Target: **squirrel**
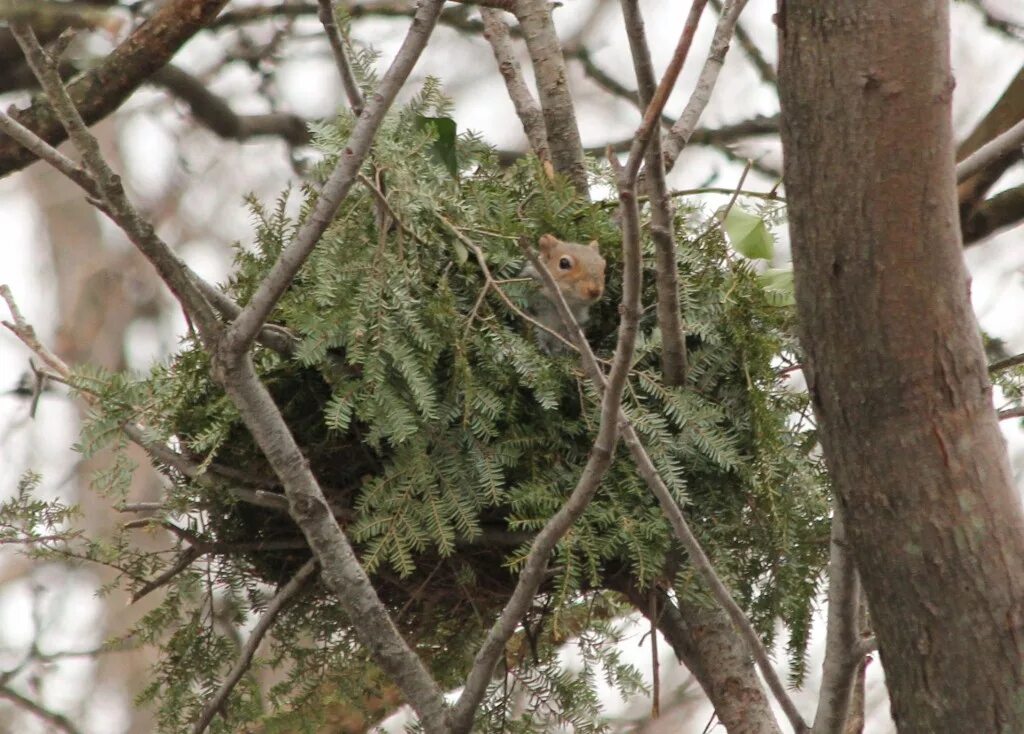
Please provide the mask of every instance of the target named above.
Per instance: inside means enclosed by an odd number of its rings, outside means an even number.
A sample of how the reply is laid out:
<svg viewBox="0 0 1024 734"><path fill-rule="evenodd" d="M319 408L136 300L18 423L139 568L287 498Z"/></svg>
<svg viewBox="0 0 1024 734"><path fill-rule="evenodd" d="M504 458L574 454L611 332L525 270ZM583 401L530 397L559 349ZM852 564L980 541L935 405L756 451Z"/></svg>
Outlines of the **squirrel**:
<svg viewBox="0 0 1024 734"><path fill-rule="evenodd" d="M580 326L584 326L588 319L589 307L601 299L604 291L606 262L600 253L596 239L588 245L562 241L551 234L543 234L538 241L540 261L549 271ZM537 280L540 284L539 291L529 300L529 311L537 321L572 342L556 307L548 295L539 274L531 263L527 263L520 274ZM538 330L536 337L538 345L544 352L551 354L567 351L565 346L549 333Z"/></svg>

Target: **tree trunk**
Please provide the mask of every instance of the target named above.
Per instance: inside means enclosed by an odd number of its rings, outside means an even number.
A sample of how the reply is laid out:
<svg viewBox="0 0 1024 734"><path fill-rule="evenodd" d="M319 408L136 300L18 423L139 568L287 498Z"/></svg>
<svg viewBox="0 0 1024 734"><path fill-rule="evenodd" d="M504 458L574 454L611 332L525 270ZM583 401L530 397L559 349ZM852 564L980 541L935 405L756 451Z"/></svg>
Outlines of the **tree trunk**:
<svg viewBox="0 0 1024 734"><path fill-rule="evenodd" d="M848 518L850 540L872 614L891 697L893 716L901 732L1022 732L1024 726L1024 519L994 412L981 340L969 302L968 276L960 253L950 107L953 84L949 63L948 1L893 3L888 0L824 3L811 0L779 2L780 75L785 173L805 367L820 426L824 454Z"/></svg>

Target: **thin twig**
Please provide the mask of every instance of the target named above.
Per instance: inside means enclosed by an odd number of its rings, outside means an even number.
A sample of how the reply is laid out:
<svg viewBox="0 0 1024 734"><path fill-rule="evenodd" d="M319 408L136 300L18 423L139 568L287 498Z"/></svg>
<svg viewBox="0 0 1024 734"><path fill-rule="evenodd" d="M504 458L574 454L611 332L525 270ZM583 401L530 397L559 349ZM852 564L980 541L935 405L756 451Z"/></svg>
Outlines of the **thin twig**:
<svg viewBox="0 0 1024 734"><path fill-rule="evenodd" d="M660 717L660 692L661 688L658 643L658 632L657 623L659 616L657 590L652 586L648 595L650 631L650 637L652 681L651 719L656 719Z"/></svg>
<svg viewBox="0 0 1024 734"><path fill-rule="evenodd" d="M134 604L154 591L166 585L192 565L203 553L195 546L189 546L180 554L174 563L153 579L147 582L132 594L131 601Z"/></svg>
<svg viewBox="0 0 1024 734"><path fill-rule="evenodd" d="M272 136L281 138L291 146L303 146L310 144L311 136L308 127L308 121L293 113L276 111L260 114L240 114L234 111L227 100L215 94L199 79L177 66L170 63L150 76L148 82L162 88L179 100L187 104L196 121L221 138L242 141L255 137Z"/></svg>
<svg viewBox="0 0 1024 734"><path fill-rule="evenodd" d="M331 0L318 0L319 4L318 16L327 36L350 108L356 117L360 116L365 105L364 100L351 68L345 48L345 44L338 27L333 7Z"/></svg>
<svg viewBox="0 0 1024 734"><path fill-rule="evenodd" d="M614 96L624 100L643 111L645 104L640 103L637 90L626 87L594 62L589 50L586 46L582 45L573 49L565 48L566 55L579 61L585 74L600 87ZM661 119L662 126L670 128L676 119L662 112Z"/></svg>
<svg viewBox="0 0 1024 734"><path fill-rule="evenodd" d="M748 0L726 0L725 6L717 24L709 52L699 76L694 90L682 114L666 138L664 144L666 170L671 170L696 127L713 91L730 45L730 41L740 14Z"/></svg>
<svg viewBox="0 0 1024 734"><path fill-rule="evenodd" d="M540 329L554 337L564 345L571 349L578 351L578 347L571 341L548 326L542 323L521 309L509 298L491 272L487 264L486 259L480 247L444 216L438 215L439 221L447 227L457 239L472 252L480 268L485 280L485 286L482 292L484 296L489 289L494 291L510 311L534 327Z"/></svg>
<svg viewBox="0 0 1024 734"><path fill-rule="evenodd" d="M277 617L298 594L312 577L316 569L315 559L309 559L271 600L241 650L238 659L219 689L207 703L192 729L192 734L202 734L210 724L217 713L221 711L234 688L249 668L260 644L271 628Z"/></svg>
<svg viewBox="0 0 1024 734"><path fill-rule="evenodd" d="M997 415L999 420L1006 420L1024 417L1024 406L1019 406L1017 407L1000 410Z"/></svg>

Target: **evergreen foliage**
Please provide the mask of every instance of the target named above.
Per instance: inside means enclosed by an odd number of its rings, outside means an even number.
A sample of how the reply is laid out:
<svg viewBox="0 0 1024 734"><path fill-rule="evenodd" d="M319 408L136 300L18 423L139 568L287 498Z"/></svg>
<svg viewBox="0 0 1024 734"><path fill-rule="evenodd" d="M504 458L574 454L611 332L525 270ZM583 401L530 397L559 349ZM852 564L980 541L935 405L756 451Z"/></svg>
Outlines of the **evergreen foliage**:
<svg viewBox="0 0 1024 734"><path fill-rule="evenodd" d="M619 233L610 203L581 201L567 183L550 179L532 158L501 168L493 151L469 133L457 139L458 176L452 177L451 156L437 152L439 124L423 124L451 114L435 82L430 81L415 99L385 122L364 173L387 199L385 208L367 185L356 186L271 318L299 338L292 356L257 347L256 364L399 625L445 685L456 686L512 585L533 533L559 508L580 475L598 420L598 396L582 377L574 356L549 356L538 350L530 328L486 288L481 268L460 238L476 243L509 297L524 306L533 283L517 277L524 262L515 240L550 232L573 242L597 239L609 264L607 292L586 330L599 356L608 358L614 345L620 287ZM731 250L701 210L679 202L675 223L690 363L687 385L667 388L659 376L651 244L647 248L642 334L623 406L722 575L727 579L767 641L781 618L788 631L794 678L801 679L811 611L828 548L828 501L805 393L786 387L785 367L796 360L790 310L765 288L753 263ZM165 731L186 730L231 665L237 651L220 620L245 620L308 556L297 529L286 515L238 501L231 488L276 489L275 479L231 404L208 375L208 357L198 342L186 338L176 359L141 378L93 373L78 375L77 387L99 397L98 408L80 442L83 452L123 441L117 428L132 418L207 469L208 482L194 482L171 471L165 515L207 551L167 582L165 600L141 624L137 638L163 648L145 697L160 701L160 724ZM662 584L691 599L705 594L672 539L671 530L623 448L590 507L561 543L527 626L479 716L485 731L602 730L596 686L603 679L627 692L641 685L639 674L617 658L615 617L625 612L608 579L628 574L641 585ZM331 597L315 584L281 615L269 655L255 664L284 671L266 695L252 682L240 684L214 730L227 731L263 716L267 732L311 730L340 711L362 710L385 683L359 648ZM229 293L244 303L296 230L288 202L300 195L299 220L308 214L316 190L285 194L271 209L251 200L256 236L252 246L239 248ZM133 594L175 566L191 543L175 535L176 553L156 555L135 548L127 532L103 543L67 537L37 548L116 565ZM314 129L325 172L344 147L354 120L346 114ZM27 497L5 509L4 518L39 536L46 512ZM99 480L112 493L126 488L131 468L121 460ZM578 640L576 665L566 667L559 651L570 636ZM593 162L594 184L610 183L608 170ZM759 213L765 222L779 216L774 209Z"/></svg>

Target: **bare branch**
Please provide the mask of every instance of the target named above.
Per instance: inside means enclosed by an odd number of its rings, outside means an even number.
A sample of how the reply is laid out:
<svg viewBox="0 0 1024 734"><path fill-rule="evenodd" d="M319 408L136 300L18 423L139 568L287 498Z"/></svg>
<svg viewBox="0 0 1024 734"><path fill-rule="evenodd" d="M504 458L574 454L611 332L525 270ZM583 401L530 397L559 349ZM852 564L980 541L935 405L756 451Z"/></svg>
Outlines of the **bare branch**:
<svg viewBox="0 0 1024 734"><path fill-rule="evenodd" d="M13 297L9 287L5 284L0 284L0 295L6 303L14 321L13 323L5 321L1 322L35 353L48 367L59 375L66 377L71 373L65 362L44 346L39 340L32 325L25 319Z"/></svg>
<svg viewBox="0 0 1024 734"><path fill-rule="evenodd" d="M156 234L151 224L141 217L128 200L119 177L109 168L100 151L98 143L87 128L59 74L55 64L41 47L31 28L19 23L11 23L11 30L53 108L55 114L81 155L85 169L94 181L103 209L123 230L131 240L155 267L191 318L195 321L205 339L212 340L220 330L220 323L193 280L188 269Z"/></svg>
<svg viewBox="0 0 1024 734"><path fill-rule="evenodd" d="M1023 64L993 105L967 136L957 146L956 155L958 161L969 156L981 147L1024 119L1024 66ZM1008 168L1024 158L1024 154L1019 152L1004 157L971 178L958 184L957 191L962 221L981 203L985 195L1002 176Z"/></svg>
<svg viewBox="0 0 1024 734"><path fill-rule="evenodd" d="M758 116L747 120L715 128L698 128L691 137L690 144L704 145L716 147L731 160L747 160L729 149L730 144L748 137L764 135L777 135L779 131L779 116ZM614 152L621 153L628 152L633 142L632 137L612 142L604 145L585 148L586 153L592 155L601 155L609 146ZM503 165L509 165L522 156L524 152L508 150L498 150L498 160ZM777 170L771 169L754 161L754 168L769 178L777 178L782 174ZM635 101L635 92L629 92Z"/></svg>
<svg viewBox="0 0 1024 734"><path fill-rule="evenodd" d="M992 374L1019 365L1024 364L1024 353L1020 353L991 363L988 367L989 374Z"/></svg>
<svg viewBox="0 0 1024 734"><path fill-rule="evenodd" d="M859 649L860 636L859 631L861 589L857 573L847 548L844 512L838 500L834 499L829 570L828 611L825 655L817 710L811 734L844 734L857 673L863 658Z"/></svg>
<svg viewBox="0 0 1024 734"><path fill-rule="evenodd" d="M78 77L68 86L71 97L86 124L92 124L112 112L158 69L168 62L183 44L205 26L220 12L228 0L168 0L97 66ZM66 138L64 128L54 116L48 100L39 97L30 108L13 113L13 117L54 147ZM34 154L13 141L0 140L0 176L22 168L36 159Z"/></svg>
<svg viewBox="0 0 1024 734"><path fill-rule="evenodd" d="M569 57L579 61L585 74L600 87L614 96L624 100L643 110L645 106L640 103L637 91L626 87L594 62L587 47L582 45L573 49L565 48L565 54ZM663 126L670 127L676 120L663 112L661 116L661 122ZM628 140L623 150L628 150Z"/></svg>
<svg viewBox="0 0 1024 734"><path fill-rule="evenodd" d="M521 67L515 57L510 38L509 28L502 19L501 12L483 7L480 11L484 26L484 37L490 44L511 100L522 125L532 150L541 161L550 161L551 157L543 113L523 79Z"/></svg>
<svg viewBox="0 0 1024 734"><path fill-rule="evenodd" d="M956 170L957 182L961 183L973 176L985 168L1011 154L1019 154L1021 149L1024 145L1024 119L979 148L964 160L957 164Z"/></svg>
<svg viewBox="0 0 1024 734"><path fill-rule="evenodd" d="M158 589L166 585L192 565L202 554L199 548L190 545L180 554L174 563L157 576L146 583L132 594L130 602L134 604Z"/></svg>
<svg viewBox="0 0 1024 734"><path fill-rule="evenodd" d="M27 711L45 722L55 730L68 734L79 734L80 730L67 717L49 710L38 703L7 686L0 686L0 698L4 698L23 710Z"/></svg>
<svg viewBox="0 0 1024 734"><path fill-rule="evenodd" d="M978 243L1004 229L1017 225L1024 220L1024 185L1019 185L998 193L985 200L968 213L966 219L961 219L961 226L964 246L970 246Z"/></svg>
<svg viewBox="0 0 1024 734"><path fill-rule="evenodd" d="M734 33L737 41L751 62L757 70L759 75L764 82L773 86L777 86L778 82L777 74L774 67L768 62L753 39L746 31L741 23L737 22ZM710 0L711 5L720 18L724 12L722 0Z"/></svg>
<svg viewBox="0 0 1024 734"><path fill-rule="evenodd" d="M462 692L452 711L452 731L458 734L471 731L474 715L505 646L529 608L538 589L545 578L549 556L561 539L587 507L611 464L619 434L621 400L633 357L641 306L641 262L639 228L639 213L633 181L632 188L620 184L619 196L621 205L623 240L623 293L620 305L621 318L612 366L602 400L600 424L586 464L575 487L567 500L549 520L535 538L522 569L515 589L476 655ZM584 366L598 385L604 382L604 376L582 331L550 273L526 242L520 243L543 281L549 298L553 301L582 357Z"/></svg>
<svg viewBox="0 0 1024 734"><path fill-rule="evenodd" d="M315 559L309 559L274 597L269 603L240 652L238 659L222 685L206 705L192 729L193 734L202 734L210 724L215 716L222 708L236 685L249 668L259 646L278 616L305 586L312 577L316 569Z"/></svg>
<svg viewBox="0 0 1024 734"><path fill-rule="evenodd" d="M674 53L658 86L655 90L645 110L641 124L634 137L625 169L625 181L635 181L639 171L640 164L670 94L674 87L690 49L697 26L707 0L693 0L690 11L687 17Z"/></svg>
<svg viewBox="0 0 1024 734"><path fill-rule="evenodd" d="M650 231L655 247L656 286L657 292L657 321L662 334L661 368L666 385L676 386L683 384L686 378L687 362L684 328L682 324L672 203L668 193L662 154L660 129L656 126L652 132L652 139L645 156L645 180L651 207ZM656 88L653 66L645 34L644 24L637 0L622 0L622 10L637 79L639 100L645 110L650 104Z"/></svg>
<svg viewBox="0 0 1024 734"><path fill-rule="evenodd" d="M319 4L318 16L327 36L350 108L357 118L361 114L365 103L351 68L345 48L344 41L339 30L331 0L318 0Z"/></svg>
<svg viewBox="0 0 1024 734"><path fill-rule="evenodd" d="M291 244L283 251L246 306L225 334L219 351L222 356L237 359L249 348L280 298L317 243L353 184L386 112L424 49L443 6L443 0L422 0L406 36L394 60L356 124L347 145L340 155L337 165L322 188L315 206L303 223Z"/></svg>
<svg viewBox="0 0 1024 734"><path fill-rule="evenodd" d="M664 143L666 170L671 170L680 153L687 144L711 96L730 44L731 38L739 16L746 4L746 0L727 0L715 30L710 49L694 90L681 116L666 138Z"/></svg>
<svg viewBox="0 0 1024 734"><path fill-rule="evenodd" d="M198 122L221 138L243 141L253 137L270 136L279 137L292 146L300 146L309 144L311 137L307 127L307 121L295 114L284 112L274 112L263 114L242 115L235 112L226 100L210 91L199 79L180 68L169 64L153 74L148 81L163 88L188 105L193 116Z"/></svg>
<svg viewBox="0 0 1024 734"><path fill-rule="evenodd" d="M1024 417L1024 406L1019 406L1017 407L1005 409L998 411L998 416L999 420L1006 420Z"/></svg>
<svg viewBox="0 0 1024 734"><path fill-rule="evenodd" d="M94 182L84 168L44 141L27 128L5 112L0 111L0 129L9 136L40 159L47 162L86 191L92 196L99 196Z"/></svg>
<svg viewBox="0 0 1024 734"><path fill-rule="evenodd" d="M565 61L551 15L551 7L546 0L516 0L514 11L521 28L532 63L546 130L548 147L555 171L565 176L582 196L589 197L583 150L572 97L568 85Z"/></svg>
<svg viewBox="0 0 1024 734"><path fill-rule="evenodd" d="M999 32L1008 38L1019 42L1024 40L1024 25L1002 17L998 14L993 12L986 7L984 0L964 0L965 4L972 6L983 18L985 25Z"/></svg>

